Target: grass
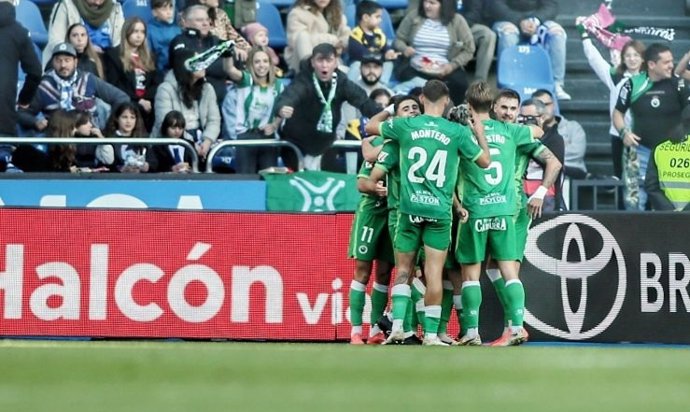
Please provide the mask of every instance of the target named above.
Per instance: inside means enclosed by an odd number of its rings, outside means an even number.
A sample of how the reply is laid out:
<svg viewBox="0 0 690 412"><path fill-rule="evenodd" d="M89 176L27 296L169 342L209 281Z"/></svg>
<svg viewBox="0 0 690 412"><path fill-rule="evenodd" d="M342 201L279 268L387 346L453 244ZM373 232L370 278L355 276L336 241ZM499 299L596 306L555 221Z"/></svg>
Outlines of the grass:
<svg viewBox="0 0 690 412"><path fill-rule="evenodd" d="M690 404L690 350L686 348L636 347L628 345L582 346L525 346L518 348L354 347L342 344L209 343L187 342L77 342L0 340L0 411L167 411L442 411L450 410L513 411L687 411Z"/></svg>

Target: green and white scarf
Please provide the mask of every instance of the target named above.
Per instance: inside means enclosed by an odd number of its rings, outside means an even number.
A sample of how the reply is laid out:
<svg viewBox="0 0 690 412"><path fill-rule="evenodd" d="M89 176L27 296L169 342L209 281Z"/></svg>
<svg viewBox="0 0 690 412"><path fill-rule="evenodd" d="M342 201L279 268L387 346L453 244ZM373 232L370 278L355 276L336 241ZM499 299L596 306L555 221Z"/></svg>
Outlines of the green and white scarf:
<svg viewBox="0 0 690 412"><path fill-rule="evenodd" d="M318 132L333 133L333 117L331 105L335 95L337 79L337 73L334 72L332 77L330 91L327 99L325 98L320 86L318 77L315 72L313 75L313 80L317 95L324 106L316 128Z"/></svg>

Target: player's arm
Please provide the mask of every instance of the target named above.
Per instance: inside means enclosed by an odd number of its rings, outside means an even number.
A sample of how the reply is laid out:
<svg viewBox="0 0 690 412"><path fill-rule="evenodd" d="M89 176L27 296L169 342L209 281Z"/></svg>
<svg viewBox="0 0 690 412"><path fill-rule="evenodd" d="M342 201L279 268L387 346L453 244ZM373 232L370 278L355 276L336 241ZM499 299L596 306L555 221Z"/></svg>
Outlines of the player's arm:
<svg viewBox="0 0 690 412"><path fill-rule="evenodd" d="M532 137L536 139L541 139L544 134L544 130L540 127L536 125L526 125L531 129Z"/></svg>
<svg viewBox="0 0 690 412"><path fill-rule="evenodd" d="M365 161L372 163L376 162L381 151L383 147L383 144L375 144L380 140L384 140L379 136L372 136L362 140L361 150Z"/></svg>
<svg viewBox="0 0 690 412"><path fill-rule="evenodd" d="M471 116L470 120L471 128L473 132L482 151L479 157L475 159L475 163L482 168L487 168L491 162L491 160L488 145L484 133L484 126L482 122L473 120L477 118L473 108L470 104L469 108Z"/></svg>
<svg viewBox="0 0 690 412"><path fill-rule="evenodd" d="M380 135L380 125L384 122L390 117L394 114L394 110L393 105L389 105L389 106L372 117L369 120L365 126L365 130L368 135Z"/></svg>
<svg viewBox="0 0 690 412"><path fill-rule="evenodd" d="M537 160L544 165L544 169L542 182L533 195L528 200L528 212L532 218L536 218L541 217L544 198L548 190L548 188L555 184L557 178L562 167L561 163L551 151L544 146L537 156Z"/></svg>
<svg viewBox="0 0 690 412"><path fill-rule="evenodd" d="M387 173L385 169L379 166L375 166L368 177L361 176L357 181L357 190L363 193L384 197L387 196L387 189L382 183L385 178Z"/></svg>
<svg viewBox="0 0 690 412"><path fill-rule="evenodd" d="M469 213L463 206L461 201L458 197L454 192L453 197L453 208L455 213L459 218L459 223L466 223L469 217Z"/></svg>

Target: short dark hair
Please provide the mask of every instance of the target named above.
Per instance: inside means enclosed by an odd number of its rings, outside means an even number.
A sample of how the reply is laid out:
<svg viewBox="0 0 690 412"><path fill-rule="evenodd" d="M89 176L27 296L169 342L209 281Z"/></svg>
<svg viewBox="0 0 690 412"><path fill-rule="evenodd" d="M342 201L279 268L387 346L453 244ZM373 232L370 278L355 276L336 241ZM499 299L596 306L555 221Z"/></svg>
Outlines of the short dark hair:
<svg viewBox="0 0 690 412"><path fill-rule="evenodd" d="M371 15L375 13L383 8L380 4L374 1L368 0L362 0L356 7L356 15L355 15L357 23L360 23L364 15Z"/></svg>
<svg viewBox="0 0 690 412"><path fill-rule="evenodd" d="M449 96L449 90L447 85L443 81L436 79L431 79L433 80L428 80L422 89L422 95L431 102L437 102L444 97Z"/></svg>
<svg viewBox="0 0 690 412"><path fill-rule="evenodd" d="M518 105L521 103L521 99L520 94L516 91L512 89L508 88L503 88L498 91L494 99L494 103L498 101L499 99L504 98L513 99L517 99Z"/></svg>
<svg viewBox="0 0 690 412"><path fill-rule="evenodd" d="M654 43L649 45L644 52L643 59L644 57L644 67L648 68L647 64L650 62L658 62L660 54L671 51L671 49L667 45L660 43Z"/></svg>
<svg viewBox="0 0 690 412"><path fill-rule="evenodd" d="M545 96L549 96L550 99L553 100L553 94L551 91L541 88L543 89L538 89L531 94L531 98L537 98Z"/></svg>
<svg viewBox="0 0 690 412"><path fill-rule="evenodd" d="M316 56L320 55L324 57L336 56L337 52L336 48L330 43L320 43L313 48L312 53L312 57L316 57Z"/></svg>
<svg viewBox="0 0 690 412"><path fill-rule="evenodd" d="M163 7L169 5L173 6L173 0L151 0L151 9L155 9Z"/></svg>
<svg viewBox="0 0 690 412"><path fill-rule="evenodd" d="M416 96L409 94L407 95L397 95L392 98L391 101L394 105L394 111L397 113L400 104L405 101L410 100L414 101L418 106L421 109L422 106L419 100Z"/></svg>
<svg viewBox="0 0 690 412"><path fill-rule="evenodd" d="M447 26L454 19L456 14L458 14L456 9L457 7L457 0L437 0L441 3L440 18L442 25ZM424 9L423 0L420 0L417 11L420 17L427 18L426 14Z"/></svg>
<svg viewBox="0 0 690 412"><path fill-rule="evenodd" d="M374 100L378 97L383 95L388 96L389 100L392 97L390 92L387 89L383 88L379 88L372 90L372 91L369 96L370 100Z"/></svg>

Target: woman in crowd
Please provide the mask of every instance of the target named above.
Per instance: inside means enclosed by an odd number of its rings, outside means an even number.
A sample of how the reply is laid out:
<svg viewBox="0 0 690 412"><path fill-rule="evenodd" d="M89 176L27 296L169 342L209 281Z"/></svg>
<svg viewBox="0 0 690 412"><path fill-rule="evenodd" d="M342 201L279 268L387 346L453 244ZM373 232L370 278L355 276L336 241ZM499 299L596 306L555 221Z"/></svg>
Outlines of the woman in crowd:
<svg viewBox="0 0 690 412"><path fill-rule="evenodd" d="M475 47L471 30L463 17L456 13L456 0L424 0L419 3L419 8L408 13L398 27L394 44L394 48L403 54L405 61L397 67L396 74L400 82L406 82L416 79L421 79L420 83L436 78L445 82L450 90L450 97L456 105L463 102L468 83L464 67L473 57ZM401 92L409 92L409 88L406 90L400 89Z"/></svg>
<svg viewBox="0 0 690 412"><path fill-rule="evenodd" d="M205 81L205 71L189 72L185 67L184 62L195 55L193 51L185 49L174 52L173 68L165 77L164 81L157 89L154 106L155 110L155 120L152 135L156 136L160 134L160 129L164 118L170 111L175 110L180 112L184 115L187 131L196 145L197 151L200 157L204 158L208 152L212 144L216 142L220 133L220 113L213 87Z"/></svg>
<svg viewBox="0 0 690 412"><path fill-rule="evenodd" d="M336 47L340 55L347 47L350 31L339 0L297 0L288 14L286 23L287 45L284 55L289 67L294 70L299 71L299 65L302 60L311 56L314 46L323 43L329 43Z"/></svg>
<svg viewBox="0 0 690 412"><path fill-rule="evenodd" d="M105 133L106 136L140 138L147 137L148 135L145 129L143 120L136 104L128 102L119 105L112 112L110 117L107 122ZM148 147L140 145L122 144L114 145L114 166L115 170L125 173L131 173L148 172L151 167L146 157Z"/></svg>
<svg viewBox="0 0 690 412"><path fill-rule="evenodd" d="M250 52L246 71L240 71L233 66L229 71L230 78L237 84L237 109L236 130L238 139L275 139L275 132L282 119L273 116L274 102L283 89L281 82L276 79L275 72L275 67L267 51L260 47L254 47ZM237 173L252 174L258 171L276 165L277 151L272 147L265 148L253 147L238 147L236 151L236 160L235 169Z"/></svg>
<svg viewBox="0 0 690 412"><path fill-rule="evenodd" d="M74 46L75 50L77 51L78 65L78 69L82 71L91 73L102 79L105 79L105 74L101 58L92 46L85 26L80 23L75 23L68 28L65 40ZM51 63L47 67L52 68Z"/></svg>
<svg viewBox="0 0 690 412"><path fill-rule="evenodd" d="M152 106L155 95L155 64L148 47L146 39L147 33L146 25L140 17L130 17L123 26L119 46L108 49L104 56L106 71L106 81L127 93L131 100L137 104L144 120L146 129L150 130L153 124L154 115Z"/></svg>
<svg viewBox="0 0 690 412"><path fill-rule="evenodd" d="M48 43L43 52L43 61L44 65L50 61L53 48L59 43L64 41L68 28L75 23L83 23L86 29L92 45L97 53L102 54L104 50L119 44L121 30L124 23L124 17L121 5L117 0L62 0L57 2L53 8L49 21L49 36Z"/></svg>

